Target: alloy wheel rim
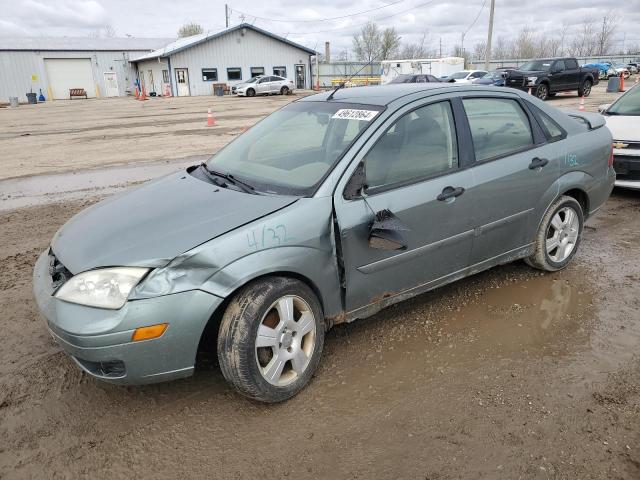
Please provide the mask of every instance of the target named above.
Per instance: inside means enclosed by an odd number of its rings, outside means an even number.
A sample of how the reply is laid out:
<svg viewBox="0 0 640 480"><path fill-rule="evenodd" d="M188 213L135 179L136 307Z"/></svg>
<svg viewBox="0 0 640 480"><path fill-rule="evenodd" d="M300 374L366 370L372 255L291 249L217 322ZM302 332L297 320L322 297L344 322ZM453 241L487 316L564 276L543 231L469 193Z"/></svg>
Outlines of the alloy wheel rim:
<svg viewBox="0 0 640 480"><path fill-rule="evenodd" d="M308 367L315 348L316 326L315 317L308 303L299 296L288 295L280 298L269 307L260 322L255 340L255 357L258 368L263 378L272 385L281 387L289 385L299 378Z"/></svg>
<svg viewBox="0 0 640 480"><path fill-rule="evenodd" d="M588 96L590 93L591 89L591 85L588 81L585 85L583 92L583 96Z"/></svg>
<svg viewBox="0 0 640 480"><path fill-rule="evenodd" d="M543 99L545 99L547 95L547 93L546 86L542 85L538 88L538 98Z"/></svg>
<svg viewBox="0 0 640 480"><path fill-rule="evenodd" d="M547 234L546 243L546 250L548 255L551 260L557 263L565 261L571 254L575 248L579 234L579 219L575 210L569 207L564 207L556 212L552 218Z"/></svg>

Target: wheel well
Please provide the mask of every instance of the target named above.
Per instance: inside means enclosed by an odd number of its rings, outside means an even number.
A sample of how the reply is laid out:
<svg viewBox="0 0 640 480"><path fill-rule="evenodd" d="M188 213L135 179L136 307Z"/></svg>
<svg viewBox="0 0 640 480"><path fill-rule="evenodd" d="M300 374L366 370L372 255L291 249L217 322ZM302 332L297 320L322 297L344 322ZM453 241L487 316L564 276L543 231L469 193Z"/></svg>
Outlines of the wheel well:
<svg viewBox="0 0 640 480"><path fill-rule="evenodd" d="M286 277L296 279L307 285L316 295L320 304L324 314L324 304L322 296L319 290L311 280L304 276L294 272L282 271L277 272L273 272L249 279L241 285L236 288L232 293L228 295L211 316L204 328L199 341L198 350L198 358L196 363L208 362L212 358L217 363L217 354L216 349L219 326L223 316L232 298L243 288L247 285L255 281L268 277Z"/></svg>
<svg viewBox="0 0 640 480"><path fill-rule="evenodd" d="M589 213L589 199L587 194L583 190L575 188L563 193L563 195L569 196L573 198L579 202L583 210L583 214L586 219Z"/></svg>

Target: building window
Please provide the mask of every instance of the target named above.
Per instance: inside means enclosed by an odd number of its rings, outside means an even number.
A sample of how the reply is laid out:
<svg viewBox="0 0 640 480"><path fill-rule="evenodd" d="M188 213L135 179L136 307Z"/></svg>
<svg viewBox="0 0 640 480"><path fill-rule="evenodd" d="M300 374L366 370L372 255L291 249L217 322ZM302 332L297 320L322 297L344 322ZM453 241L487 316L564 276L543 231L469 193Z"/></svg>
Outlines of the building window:
<svg viewBox="0 0 640 480"><path fill-rule="evenodd" d="M163 82L168 84L169 83L170 83L169 71L167 70L162 70Z"/></svg>
<svg viewBox="0 0 640 480"><path fill-rule="evenodd" d="M215 68L203 68L202 71L202 80L205 81L216 81L218 80L217 69Z"/></svg>
<svg viewBox="0 0 640 480"><path fill-rule="evenodd" d="M273 67L273 74L279 76L286 78L286 67L284 66L275 66L277 67Z"/></svg>
<svg viewBox="0 0 640 480"><path fill-rule="evenodd" d="M251 77L253 77L266 74L265 73L265 71L264 67L251 67L250 72L251 70Z"/></svg>
<svg viewBox="0 0 640 480"><path fill-rule="evenodd" d="M240 80L242 79L241 68L233 67L231 68L227 68L227 76L228 80Z"/></svg>

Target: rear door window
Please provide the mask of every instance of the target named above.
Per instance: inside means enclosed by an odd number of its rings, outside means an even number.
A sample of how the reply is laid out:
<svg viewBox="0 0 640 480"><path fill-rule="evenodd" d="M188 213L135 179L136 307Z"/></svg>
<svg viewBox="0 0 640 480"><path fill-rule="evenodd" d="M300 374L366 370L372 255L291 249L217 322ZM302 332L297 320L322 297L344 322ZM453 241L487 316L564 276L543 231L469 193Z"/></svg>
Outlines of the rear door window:
<svg viewBox="0 0 640 480"><path fill-rule="evenodd" d="M500 98L465 98L463 103L470 126L474 147L476 161L482 161L503 156L529 148L533 146L533 137L528 117L520 105L516 100Z"/></svg>

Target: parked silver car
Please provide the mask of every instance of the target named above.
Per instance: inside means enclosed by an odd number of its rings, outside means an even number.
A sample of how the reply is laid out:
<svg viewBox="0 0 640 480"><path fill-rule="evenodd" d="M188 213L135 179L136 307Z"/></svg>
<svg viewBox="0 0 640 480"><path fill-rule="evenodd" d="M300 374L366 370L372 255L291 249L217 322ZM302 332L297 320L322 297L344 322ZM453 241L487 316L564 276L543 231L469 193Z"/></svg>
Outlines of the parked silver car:
<svg viewBox="0 0 640 480"><path fill-rule="evenodd" d="M252 78L245 82L232 86L232 93L241 96L245 96L252 97L258 95L280 94L284 95L293 93L294 89L294 81L275 75L269 76L257 76Z"/></svg>
<svg viewBox="0 0 640 480"><path fill-rule="evenodd" d="M601 115L577 112L571 117L526 93L506 88L428 83L349 88L307 97L283 107L245 132L207 161L100 202L73 217L55 235L50 246L38 259L34 273L34 294L53 337L81 368L94 377L115 383L134 384L164 381L193 374L198 346L216 344L222 374L244 395L266 402L283 401L307 385L319 363L326 329L337 323L368 317L389 305L494 266L520 259L541 270L555 271L566 267L578 251L585 219L601 207L613 189L612 139Z"/></svg>

